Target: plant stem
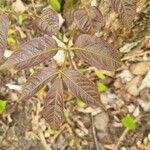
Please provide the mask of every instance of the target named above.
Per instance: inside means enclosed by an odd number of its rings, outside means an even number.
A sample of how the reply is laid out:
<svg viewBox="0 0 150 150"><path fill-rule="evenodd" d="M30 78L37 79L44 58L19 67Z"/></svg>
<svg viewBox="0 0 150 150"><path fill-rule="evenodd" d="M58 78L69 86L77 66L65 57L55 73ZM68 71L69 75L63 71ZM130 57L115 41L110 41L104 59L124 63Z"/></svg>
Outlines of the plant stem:
<svg viewBox="0 0 150 150"><path fill-rule="evenodd" d="M32 5L35 16L36 14L37 16L37 12L34 0L32 0Z"/></svg>
<svg viewBox="0 0 150 150"><path fill-rule="evenodd" d="M81 0L82 5L86 6L89 5L90 5L91 1L92 0Z"/></svg>
<svg viewBox="0 0 150 150"><path fill-rule="evenodd" d="M72 68L76 69L76 68L73 63L72 60L71 55L69 50L68 52L68 57L70 61Z"/></svg>
<svg viewBox="0 0 150 150"><path fill-rule="evenodd" d="M61 68L63 70L66 66L67 57L67 53L68 52L64 51L65 57L64 62Z"/></svg>
<svg viewBox="0 0 150 150"><path fill-rule="evenodd" d="M92 128L92 132L95 146L96 150L99 150L98 142L95 129L94 122L92 114L91 113L91 118Z"/></svg>
<svg viewBox="0 0 150 150"><path fill-rule="evenodd" d="M20 16L20 15L29 17L33 17L33 14L31 13L25 13L17 12L11 9L2 9L0 6L0 12L5 13L11 15Z"/></svg>

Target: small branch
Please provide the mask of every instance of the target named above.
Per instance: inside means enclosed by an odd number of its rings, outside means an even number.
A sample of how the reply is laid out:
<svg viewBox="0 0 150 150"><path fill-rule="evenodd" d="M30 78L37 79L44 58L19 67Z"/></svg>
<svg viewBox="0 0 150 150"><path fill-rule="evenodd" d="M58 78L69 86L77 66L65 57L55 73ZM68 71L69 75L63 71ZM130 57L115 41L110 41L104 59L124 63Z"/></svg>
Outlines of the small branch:
<svg viewBox="0 0 150 150"><path fill-rule="evenodd" d="M92 126L92 130L94 142L96 149L97 150L101 150L99 148L97 139L96 134L94 123L92 113L91 116L91 120Z"/></svg>
<svg viewBox="0 0 150 150"><path fill-rule="evenodd" d="M115 146L114 150L118 150L119 147L122 141L123 141L129 130L130 129L126 128L119 139L116 146Z"/></svg>
<svg viewBox="0 0 150 150"><path fill-rule="evenodd" d="M144 55L149 55L150 53L150 51L145 51L147 52L142 52L133 54L131 55L125 56L125 57L120 60L122 61L131 60L137 58L135 57L140 57Z"/></svg>
<svg viewBox="0 0 150 150"><path fill-rule="evenodd" d="M50 147L47 143L44 136L42 131L39 131L39 136L42 144L45 150L52 150Z"/></svg>
<svg viewBox="0 0 150 150"><path fill-rule="evenodd" d="M8 126L2 136L0 142L0 144L1 146L4 140L7 135L8 131L9 131L10 127Z"/></svg>

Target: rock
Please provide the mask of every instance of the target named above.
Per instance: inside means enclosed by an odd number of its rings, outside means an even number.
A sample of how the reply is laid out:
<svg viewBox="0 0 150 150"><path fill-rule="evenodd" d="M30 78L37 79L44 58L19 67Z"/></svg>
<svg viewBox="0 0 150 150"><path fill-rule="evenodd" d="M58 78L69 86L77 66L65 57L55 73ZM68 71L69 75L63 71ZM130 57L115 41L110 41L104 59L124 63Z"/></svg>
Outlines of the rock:
<svg viewBox="0 0 150 150"><path fill-rule="evenodd" d="M141 90L140 95L141 99L146 100L150 100L150 88L143 88L145 89Z"/></svg>
<svg viewBox="0 0 150 150"><path fill-rule="evenodd" d="M140 112L140 108L138 107L137 106L133 113L134 118L135 117L139 116Z"/></svg>
<svg viewBox="0 0 150 150"><path fill-rule="evenodd" d="M6 84L7 87L12 90L17 90L15 91L21 92L22 91L22 87L19 85L10 84Z"/></svg>
<svg viewBox="0 0 150 150"><path fill-rule="evenodd" d="M107 107L113 107L117 104L114 103L117 101L117 96L109 90L108 90L104 93L103 93L100 95L102 103Z"/></svg>
<svg viewBox="0 0 150 150"><path fill-rule="evenodd" d="M60 65L62 65L63 64L65 60L65 56L64 51L58 51L56 55L53 57L56 62Z"/></svg>
<svg viewBox="0 0 150 150"><path fill-rule="evenodd" d="M123 85L120 78L119 78L115 80L114 85L115 89L118 89L123 87Z"/></svg>
<svg viewBox="0 0 150 150"><path fill-rule="evenodd" d="M138 100L138 101L140 105L143 109L145 112L149 112L150 110L150 101L148 101Z"/></svg>
<svg viewBox="0 0 150 150"><path fill-rule="evenodd" d="M148 139L150 142L150 132L148 135Z"/></svg>
<svg viewBox="0 0 150 150"><path fill-rule="evenodd" d="M13 10L15 10L17 12L21 12L21 13L25 12L28 8L28 7L24 5L24 3L20 0L15 0L17 1L13 3L12 6Z"/></svg>
<svg viewBox="0 0 150 150"><path fill-rule="evenodd" d="M121 150L128 150L124 147L122 147Z"/></svg>
<svg viewBox="0 0 150 150"><path fill-rule="evenodd" d="M131 43L129 43L125 44L121 49L120 47L120 52L124 53L128 53L135 47L139 44L139 41Z"/></svg>
<svg viewBox="0 0 150 150"><path fill-rule="evenodd" d="M136 63L132 65L131 65L130 69L133 74L136 75L145 75L150 69L150 61L146 62L144 62Z"/></svg>
<svg viewBox="0 0 150 150"><path fill-rule="evenodd" d="M123 100L122 99L118 99L115 103L116 103L116 107L119 108L123 107L125 104Z"/></svg>
<svg viewBox="0 0 150 150"><path fill-rule="evenodd" d="M75 129L75 133L80 137L82 138L86 135L85 134L82 130L78 129Z"/></svg>
<svg viewBox="0 0 150 150"><path fill-rule="evenodd" d="M145 137L143 142L146 146L148 143L148 137Z"/></svg>
<svg viewBox="0 0 150 150"><path fill-rule="evenodd" d="M140 91L145 88L150 88L150 70L142 81L142 83L140 87L139 88Z"/></svg>
<svg viewBox="0 0 150 150"><path fill-rule="evenodd" d="M27 80L26 79L24 76L22 76L18 78L18 84L21 85L25 84Z"/></svg>
<svg viewBox="0 0 150 150"><path fill-rule="evenodd" d="M137 76L131 80L127 85L127 90L131 95L136 96L139 94L139 85L141 84L142 78L141 76Z"/></svg>
<svg viewBox="0 0 150 150"><path fill-rule="evenodd" d="M100 113L94 117L94 121L96 129L104 132L106 131L109 120L108 114L104 112Z"/></svg>
<svg viewBox="0 0 150 150"><path fill-rule="evenodd" d="M18 99L17 93L13 92L9 93L9 96L12 101L17 101Z"/></svg>
<svg viewBox="0 0 150 150"><path fill-rule="evenodd" d="M131 113L135 110L135 106L132 104L131 104L127 106L129 113Z"/></svg>
<svg viewBox="0 0 150 150"><path fill-rule="evenodd" d="M98 141L102 142L100 143L105 143L110 140L111 137L110 136L108 132L97 132Z"/></svg>
<svg viewBox="0 0 150 150"><path fill-rule="evenodd" d="M52 148L56 150L57 149L63 149L61 150L66 149L68 143L67 142L65 138L62 134L60 134L57 139L55 143L53 143Z"/></svg>
<svg viewBox="0 0 150 150"><path fill-rule="evenodd" d="M92 6L97 6L97 0L92 0L91 3Z"/></svg>
<svg viewBox="0 0 150 150"><path fill-rule="evenodd" d="M119 77L120 77L123 83L124 83L128 82L132 80L133 76L129 70L124 70L118 75L116 76Z"/></svg>

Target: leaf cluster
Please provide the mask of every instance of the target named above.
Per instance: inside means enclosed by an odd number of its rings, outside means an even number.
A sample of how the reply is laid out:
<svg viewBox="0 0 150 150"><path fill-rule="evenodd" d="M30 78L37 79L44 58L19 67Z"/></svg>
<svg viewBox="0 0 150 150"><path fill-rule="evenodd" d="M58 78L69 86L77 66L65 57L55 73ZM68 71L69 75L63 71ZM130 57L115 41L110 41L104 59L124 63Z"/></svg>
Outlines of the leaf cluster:
<svg viewBox="0 0 150 150"><path fill-rule="evenodd" d="M92 34L98 32L104 24L103 18L102 14L99 9L93 6L87 6L87 4L84 8L78 9L73 13L74 21L80 33L77 38L74 39L74 44L71 48L66 46L67 47L59 47L56 40L52 37L55 35L56 36L60 33L59 18L57 12L49 8L45 8L42 12L41 15L34 19L34 22L37 27L43 34L44 36L36 37L18 46L17 50L5 61L1 68L14 68L18 70L27 69L31 67L35 66L48 60L51 60L59 50L63 50L66 54L65 57L70 58L70 51L74 52L75 55L82 60L99 69L114 71L121 66L120 57L121 57L119 52L105 40ZM83 100L84 103L90 106L97 105L101 106L100 97L99 92L93 83L86 77L80 74L77 70L68 68L67 68L65 64L62 67L58 66L54 68L50 66L39 70L30 76L24 86L23 91L21 97L22 100L26 100L30 98L41 88L49 83L52 84L49 90L45 99L42 112L43 116L47 121L51 127L56 129L60 127L63 122L64 118L64 104L65 96L64 91L67 87L72 93L76 98ZM0 59L3 59L4 51L7 47L7 33L9 26L9 20L7 15L3 14L0 17ZM127 16L130 12L132 8L130 4L133 3L125 0L111 0L114 10L120 15L121 21L125 22L128 17Z"/></svg>

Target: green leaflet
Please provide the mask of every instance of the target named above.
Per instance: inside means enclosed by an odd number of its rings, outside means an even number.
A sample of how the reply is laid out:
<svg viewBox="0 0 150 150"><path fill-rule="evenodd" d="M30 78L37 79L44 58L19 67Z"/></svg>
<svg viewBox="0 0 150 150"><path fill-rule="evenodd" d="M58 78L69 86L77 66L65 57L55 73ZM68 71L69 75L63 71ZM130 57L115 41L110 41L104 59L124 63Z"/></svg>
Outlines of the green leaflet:
<svg viewBox="0 0 150 150"><path fill-rule="evenodd" d="M61 9L61 5L59 1L60 0L50 0L50 5L55 11L59 12Z"/></svg>
<svg viewBox="0 0 150 150"><path fill-rule="evenodd" d="M0 100L0 113L3 113L5 111L6 107L6 101L2 100Z"/></svg>
<svg viewBox="0 0 150 150"><path fill-rule="evenodd" d="M81 100L79 99L76 100L76 105L77 105L82 108L84 108L86 104Z"/></svg>
<svg viewBox="0 0 150 150"><path fill-rule="evenodd" d="M107 87L102 83L98 83L97 87L99 92L105 92L107 89Z"/></svg>
<svg viewBox="0 0 150 150"><path fill-rule="evenodd" d="M98 78L102 80L104 80L106 78L104 74L100 71L96 70L95 73Z"/></svg>

